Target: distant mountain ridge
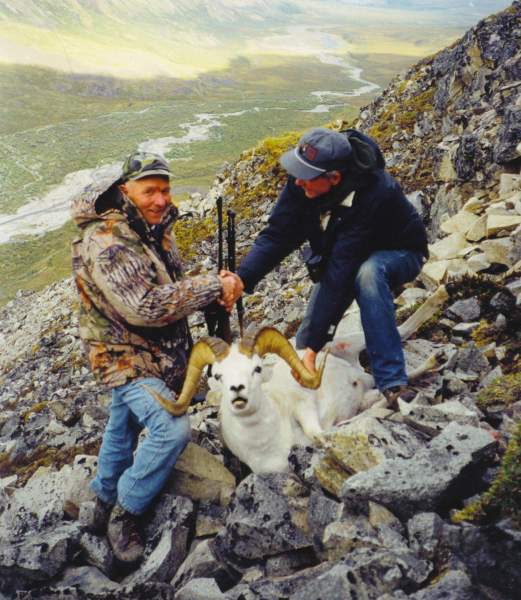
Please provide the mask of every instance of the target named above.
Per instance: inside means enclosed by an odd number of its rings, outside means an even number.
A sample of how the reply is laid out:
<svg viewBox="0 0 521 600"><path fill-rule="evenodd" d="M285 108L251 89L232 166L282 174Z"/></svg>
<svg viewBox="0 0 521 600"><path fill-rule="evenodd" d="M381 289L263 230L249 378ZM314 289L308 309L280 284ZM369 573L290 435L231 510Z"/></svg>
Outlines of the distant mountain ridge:
<svg viewBox="0 0 521 600"><path fill-rule="evenodd" d="M453 0L316 0L312 1L280 0L271 1L263 0L138 0L132 1L125 0L0 0L0 18L23 22L42 27L51 27L70 22L81 22L95 15L116 20L161 18L170 21L179 21L188 17L196 19L195 23L205 21L229 23L244 19L255 22L274 21L286 17L291 19L305 12L312 14L323 9L336 9L343 12L350 7L362 6L368 8L406 10L453 11L459 7ZM480 0L480 2L461 2L461 8L471 12L479 7L479 11L485 14L504 7L505 2L500 0Z"/></svg>

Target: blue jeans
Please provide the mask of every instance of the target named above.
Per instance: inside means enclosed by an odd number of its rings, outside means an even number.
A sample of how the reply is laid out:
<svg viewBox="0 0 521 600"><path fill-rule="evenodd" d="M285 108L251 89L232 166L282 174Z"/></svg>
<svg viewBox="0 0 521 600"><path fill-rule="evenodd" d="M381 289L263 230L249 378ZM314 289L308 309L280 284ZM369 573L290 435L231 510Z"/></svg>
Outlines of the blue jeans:
<svg viewBox="0 0 521 600"><path fill-rule="evenodd" d="M130 513L137 515L143 513L163 487L178 457L190 439L190 425L188 416L174 417L164 410L143 386L151 387L165 397L173 399L173 394L161 379L150 377L135 380L113 389L109 420L105 430L99 454L97 473L90 487L100 499L111 504L117 502ZM145 426L148 430L147 436L139 445L133 458L133 451L136 446L139 433Z"/></svg>
<svg viewBox="0 0 521 600"><path fill-rule="evenodd" d="M401 340L396 323L392 289L414 279L420 271L424 260L421 253L405 250L382 250L372 253L366 261L362 263L356 275L353 294L345 297L344 313L355 298L360 308L361 319L371 366L377 387L382 391L390 387L408 384ZM296 334L296 346L300 349L306 347L307 332L320 286L319 282L313 288L304 318ZM332 325L337 326L338 322Z"/></svg>

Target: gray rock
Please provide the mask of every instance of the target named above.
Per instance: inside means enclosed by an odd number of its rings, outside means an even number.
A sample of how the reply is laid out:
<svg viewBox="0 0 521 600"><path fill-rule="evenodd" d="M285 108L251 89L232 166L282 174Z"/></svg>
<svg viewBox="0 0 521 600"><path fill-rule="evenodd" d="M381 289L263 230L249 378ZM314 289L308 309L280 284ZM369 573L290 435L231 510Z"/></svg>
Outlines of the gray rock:
<svg viewBox="0 0 521 600"><path fill-rule="evenodd" d="M152 581L165 582L171 580L186 557L189 531L185 526L172 527L174 528L165 527L162 531L161 537L155 547L137 571L124 580L125 585L133 585Z"/></svg>
<svg viewBox="0 0 521 600"><path fill-rule="evenodd" d="M454 544L459 535L459 528L445 523L437 513L419 513L410 519L407 524L407 528L410 546L415 553L422 558L438 564L441 560L445 562L450 554L447 548ZM445 555L440 558L441 553Z"/></svg>
<svg viewBox="0 0 521 600"><path fill-rule="evenodd" d="M502 314L498 314L495 320L494 325L498 332L499 331L504 331L506 330L508 326L508 322L506 316Z"/></svg>
<svg viewBox="0 0 521 600"><path fill-rule="evenodd" d="M494 160L500 164L504 164L519 158L519 153L517 149L521 135L521 107L512 106L506 109L502 125L500 129L498 138L494 147Z"/></svg>
<svg viewBox="0 0 521 600"><path fill-rule="evenodd" d="M451 358L447 367L455 371L459 369L465 373L472 372L485 375L490 369L490 365L487 359L476 345L474 342L469 342L466 347L459 349L457 353Z"/></svg>
<svg viewBox="0 0 521 600"><path fill-rule="evenodd" d="M107 575L111 575L114 559L113 553L106 538L97 536L90 533L86 532L82 534L80 541L80 545L84 553L86 562L91 565L98 568L102 572Z"/></svg>
<svg viewBox="0 0 521 600"><path fill-rule="evenodd" d="M458 336L468 339L470 338L472 333L479 327L480 323L478 322L468 322L463 323L459 323L453 327L453 335Z"/></svg>
<svg viewBox="0 0 521 600"><path fill-rule="evenodd" d="M77 524L71 524L62 526L38 535L34 535L22 542L11 544L0 544L0 573L2 573L2 583L4 590L10 587L31 582L45 581L56 576L65 568L74 552L77 549L81 531Z"/></svg>
<svg viewBox="0 0 521 600"><path fill-rule="evenodd" d="M478 143L478 137L474 134L466 134L462 136L460 144L456 152L455 163L456 171L459 178L464 181L471 180L475 173L475 160Z"/></svg>
<svg viewBox="0 0 521 600"><path fill-rule="evenodd" d="M485 598L472 584L471 580L465 572L461 571L449 571L444 575L442 579L435 584L428 587L409 596L410 599L415 600L484 600Z"/></svg>
<svg viewBox="0 0 521 600"><path fill-rule="evenodd" d="M457 539L452 539L451 550L465 566L473 581L480 584L498 591L507 598L518 598L521 587L521 571L519 567L519 558L521 554L521 533L511 527L508 521L498 523L496 526L480 527L466 524L461 527Z"/></svg>
<svg viewBox="0 0 521 600"><path fill-rule="evenodd" d="M469 425L475 427L479 426L480 417L476 410L470 410L457 400L450 400L436 405L426 405L414 402L408 404L403 401L400 405L400 410L404 417L405 422L431 435L436 435L451 422L455 422L461 425Z"/></svg>
<svg viewBox="0 0 521 600"><path fill-rule="evenodd" d="M226 509L220 506L206 502L201 502L197 511L196 528L195 533L196 537L205 537L215 535L224 528L226 515Z"/></svg>
<svg viewBox="0 0 521 600"><path fill-rule="evenodd" d="M342 489L342 496L347 505L360 509L370 500L383 504L403 520L409 518L419 510L441 510L472 493L479 481L477 474L483 471L496 444L489 433L477 428L450 423L440 435L432 440L425 449L419 451L410 459L389 459L366 472L355 475L345 482Z"/></svg>
<svg viewBox="0 0 521 600"><path fill-rule="evenodd" d="M426 580L431 570L429 565L424 561L419 561L410 553L406 555L400 555L387 551L376 551L368 549L360 549L354 551L342 561L332 565L329 569L301 587L290 596L290 600L315 600L319 598L356 598L378 599L382 594L391 592L399 588L413 585L417 586Z"/></svg>
<svg viewBox="0 0 521 600"><path fill-rule="evenodd" d="M217 535L214 542L218 555L223 557L240 569L249 562L286 552L311 547L311 542L303 531L305 524L305 510L299 515L300 510L295 511L291 499L280 494L280 484L292 478L285 474L263 475L251 474L238 487L230 505L230 510L225 530Z"/></svg>
<svg viewBox="0 0 521 600"><path fill-rule="evenodd" d="M503 376L503 372L501 367L502 366L498 365L488 373L480 382L478 388L482 388L486 387L496 379Z"/></svg>
<svg viewBox="0 0 521 600"><path fill-rule="evenodd" d="M224 600L225 596L221 591L214 580L201 578L197 579L193 579L179 590L175 593L174 600Z"/></svg>
<svg viewBox="0 0 521 600"><path fill-rule="evenodd" d="M516 302L516 298L507 288L497 293L491 298L490 302L490 306L497 311L504 314L509 314L514 309Z"/></svg>
<svg viewBox="0 0 521 600"><path fill-rule="evenodd" d="M344 504L326 496L321 490L318 489L311 492L308 505L307 524L315 546L321 547L321 542L325 528L331 523L340 519L344 508Z"/></svg>
<svg viewBox="0 0 521 600"><path fill-rule="evenodd" d="M193 579L204 578L213 578L223 589L231 587L235 583L237 583L238 577L229 571L224 564L215 555L212 549L212 544L211 540L203 540L195 545L177 571L174 578L172 579L171 584L175 589L179 589Z"/></svg>
<svg viewBox="0 0 521 600"><path fill-rule="evenodd" d="M305 549L286 553L273 557L267 559L265 567L265 573L268 578L289 576L304 569L318 565L319 561L315 552L312 548L305 548Z"/></svg>
<svg viewBox="0 0 521 600"><path fill-rule="evenodd" d="M95 594L111 590L115 590L119 588L118 584L112 581L98 569L94 567L85 567L79 567L69 568L65 570L62 577L58 582L54 584L57 588L62 588L75 587L87 594Z"/></svg>

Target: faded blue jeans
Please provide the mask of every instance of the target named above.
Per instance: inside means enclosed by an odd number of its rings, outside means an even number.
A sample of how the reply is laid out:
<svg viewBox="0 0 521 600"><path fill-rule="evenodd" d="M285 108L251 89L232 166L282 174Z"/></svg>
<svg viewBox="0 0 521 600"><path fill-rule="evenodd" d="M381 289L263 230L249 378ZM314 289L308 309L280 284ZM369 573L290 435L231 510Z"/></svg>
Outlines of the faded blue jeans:
<svg viewBox="0 0 521 600"><path fill-rule="evenodd" d="M111 504L117 502L130 513L137 515L143 513L162 489L178 457L190 439L190 425L188 416L174 417L162 408L146 389L146 386L153 388L166 398L174 399L173 394L161 379L150 377L135 380L113 389L109 420L106 427L98 459L97 474L90 487L100 499ZM136 445L139 433L145 426L149 431L144 440L140 443L134 457L133 452Z"/></svg>
<svg viewBox="0 0 521 600"><path fill-rule="evenodd" d="M374 252L360 267L355 278L353 294L345 298L344 313L355 298L360 308L361 319L373 375L377 386L381 391L394 386L408 384L401 340L396 323L392 289L412 280L417 276L421 269L424 259L421 253L405 250L382 250ZM317 283L312 290L304 318L296 334L296 347L301 349L306 347L307 332L321 283ZM338 322L332 325L337 326Z"/></svg>

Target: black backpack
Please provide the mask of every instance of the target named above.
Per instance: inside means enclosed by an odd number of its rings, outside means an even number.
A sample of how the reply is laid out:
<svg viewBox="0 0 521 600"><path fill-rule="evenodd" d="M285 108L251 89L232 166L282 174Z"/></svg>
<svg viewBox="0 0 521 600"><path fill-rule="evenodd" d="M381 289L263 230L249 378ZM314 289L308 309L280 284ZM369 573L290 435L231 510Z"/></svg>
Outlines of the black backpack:
<svg viewBox="0 0 521 600"><path fill-rule="evenodd" d="M362 175L366 173L385 168L385 160L381 150L375 140L355 129L344 129L339 132L347 136L353 150L353 157L347 169L352 173Z"/></svg>

